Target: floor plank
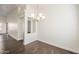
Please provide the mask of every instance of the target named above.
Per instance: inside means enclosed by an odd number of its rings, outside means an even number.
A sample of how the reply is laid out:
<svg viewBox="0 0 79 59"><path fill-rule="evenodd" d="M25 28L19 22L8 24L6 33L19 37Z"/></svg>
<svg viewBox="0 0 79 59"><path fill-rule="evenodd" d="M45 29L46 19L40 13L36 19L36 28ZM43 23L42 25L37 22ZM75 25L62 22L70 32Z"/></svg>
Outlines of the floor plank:
<svg viewBox="0 0 79 59"><path fill-rule="evenodd" d="M74 53L63 49L53 46L52 46L46 43L39 41L35 41L25 46L25 50L24 51L17 53L20 54L76 54Z"/></svg>

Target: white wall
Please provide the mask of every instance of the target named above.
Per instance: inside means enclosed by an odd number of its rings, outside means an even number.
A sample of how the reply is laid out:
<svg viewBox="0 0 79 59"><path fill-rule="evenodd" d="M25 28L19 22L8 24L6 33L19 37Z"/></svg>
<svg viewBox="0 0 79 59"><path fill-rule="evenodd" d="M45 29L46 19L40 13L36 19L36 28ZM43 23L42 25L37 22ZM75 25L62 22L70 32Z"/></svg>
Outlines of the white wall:
<svg viewBox="0 0 79 59"><path fill-rule="evenodd" d="M40 22L38 22L38 38L41 42L42 41L49 43L49 44L57 46L71 51L79 53L79 40L78 35L79 37L78 33L79 33L78 27L79 29L77 14L78 13L77 10L76 5L65 5L61 4L63 5L39 5L39 7L38 11L44 13L44 14L46 17L46 19Z"/></svg>
<svg viewBox="0 0 79 59"><path fill-rule="evenodd" d="M35 5L28 5L30 4L26 5L25 16L25 36L24 43L25 45L36 40L37 40L37 31L33 33L29 34L27 32L27 25L28 15L29 17L31 13L32 13L36 14L37 12L37 6Z"/></svg>
<svg viewBox="0 0 79 59"><path fill-rule="evenodd" d="M13 10L7 15L8 27L8 34L12 36L13 38L18 39L18 17L17 12L18 14L17 9L15 9Z"/></svg>

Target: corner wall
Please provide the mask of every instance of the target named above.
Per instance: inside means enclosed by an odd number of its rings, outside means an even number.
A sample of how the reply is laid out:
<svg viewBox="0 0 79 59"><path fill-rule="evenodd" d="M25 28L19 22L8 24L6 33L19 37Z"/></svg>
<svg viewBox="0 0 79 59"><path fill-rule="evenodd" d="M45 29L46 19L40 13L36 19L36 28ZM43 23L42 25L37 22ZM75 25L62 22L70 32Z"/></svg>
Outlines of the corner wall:
<svg viewBox="0 0 79 59"><path fill-rule="evenodd" d="M37 40L37 31L33 33L27 33L27 25L28 15L29 17L31 13L32 13L36 14L37 12L37 5L31 5L33 4L30 5L29 3L27 6L26 4L25 16L25 36L24 43L25 45L34 41ZM36 24L36 26L37 26L37 25Z"/></svg>
<svg viewBox="0 0 79 59"><path fill-rule="evenodd" d="M76 5L67 5L69 4L65 5L67 4L63 5L64 4L60 5L56 5L52 4L54 5L39 5L39 7L38 11L44 13L46 17L46 19L40 22L38 22L38 35L37 35L39 40L42 41L47 42L49 44L54 45L58 47L65 48L63 49L69 50L74 52L79 53L79 37L78 39L79 34L78 36L79 30L78 29L79 27L78 22L79 24L78 19L78 14L77 16L78 11Z"/></svg>

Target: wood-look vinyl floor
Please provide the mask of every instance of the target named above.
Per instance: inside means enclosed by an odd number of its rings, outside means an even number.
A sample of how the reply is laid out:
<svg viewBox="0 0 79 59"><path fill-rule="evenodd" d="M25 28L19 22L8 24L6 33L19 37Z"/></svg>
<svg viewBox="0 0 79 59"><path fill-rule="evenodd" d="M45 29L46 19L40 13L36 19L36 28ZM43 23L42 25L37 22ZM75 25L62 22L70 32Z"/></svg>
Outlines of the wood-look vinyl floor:
<svg viewBox="0 0 79 59"><path fill-rule="evenodd" d="M37 40L28 44L24 46L23 44L23 40L19 40L19 41L15 39L9 35L8 36L8 40L6 40L6 36L5 35L1 37L3 37L4 48L5 46L3 54L75 54L75 53L62 49L48 44L44 42L42 42Z"/></svg>
<svg viewBox="0 0 79 59"><path fill-rule="evenodd" d="M26 44L24 51L17 53L18 54L76 54L74 53L63 49L53 46L52 46L46 43L39 41L35 41L31 43L27 45Z"/></svg>

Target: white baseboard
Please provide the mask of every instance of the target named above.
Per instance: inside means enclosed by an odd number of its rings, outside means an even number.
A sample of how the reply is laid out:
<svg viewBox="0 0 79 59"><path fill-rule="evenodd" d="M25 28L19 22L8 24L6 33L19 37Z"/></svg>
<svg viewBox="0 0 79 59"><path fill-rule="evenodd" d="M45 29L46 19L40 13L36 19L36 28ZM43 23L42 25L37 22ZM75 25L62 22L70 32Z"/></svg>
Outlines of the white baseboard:
<svg viewBox="0 0 79 59"><path fill-rule="evenodd" d="M54 43L48 42L47 41L38 39L39 40L38 41L44 42L51 45L64 49L75 53L79 53L79 50L72 49L67 47L62 46ZM37 39L35 40L29 41L24 43L24 45L25 45L37 40Z"/></svg>
<svg viewBox="0 0 79 59"><path fill-rule="evenodd" d="M26 45L32 42L36 41L36 39L32 40L24 40L24 45Z"/></svg>
<svg viewBox="0 0 79 59"><path fill-rule="evenodd" d="M38 40L44 42L50 45L51 45L64 49L75 53L79 53L79 49L78 51L74 49L69 48L59 45L52 43L48 42L44 40Z"/></svg>

